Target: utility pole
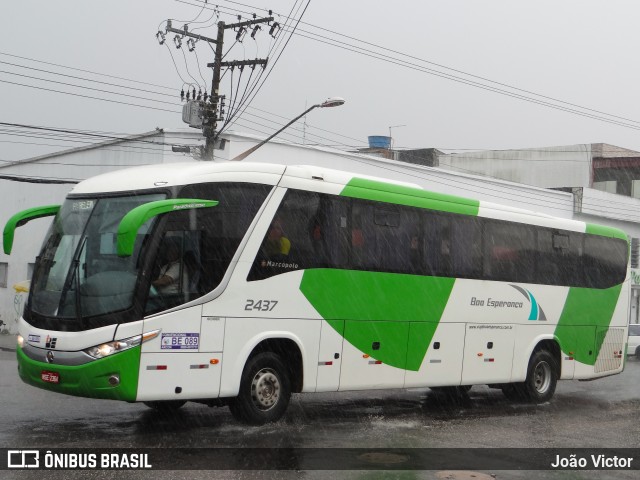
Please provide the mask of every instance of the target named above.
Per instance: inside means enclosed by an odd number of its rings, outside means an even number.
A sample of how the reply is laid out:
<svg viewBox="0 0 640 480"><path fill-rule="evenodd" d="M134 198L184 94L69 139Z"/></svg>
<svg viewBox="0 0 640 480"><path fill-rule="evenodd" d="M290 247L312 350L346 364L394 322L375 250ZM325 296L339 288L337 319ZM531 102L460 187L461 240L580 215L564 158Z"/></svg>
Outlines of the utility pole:
<svg viewBox="0 0 640 480"><path fill-rule="evenodd" d="M202 157L203 160L213 160L214 145L218 135L218 122L223 120L224 110L224 96L220 94L220 85L222 68L230 67L259 66L266 66L268 59L262 59L222 62L223 56L224 34L226 30L233 29L237 31L236 40L241 42L243 37L247 32L247 27L254 27L251 37L255 36L260 24L272 22L274 19L269 11L269 17L259 19L254 15L254 19L231 24L227 24L223 21L218 22L218 29L216 39L206 37L189 32L187 23L182 29L173 28L171 20L167 21L165 34L169 32L175 33L182 38L187 37L200 41L204 41L216 45L213 62L206 65L213 69L213 75L210 95L207 102L206 91L204 101L198 100L200 110L202 131L206 141ZM165 36L159 31L157 37L160 43L164 44ZM201 126L185 119L185 111L183 108L183 120L195 127ZM278 25L276 22L269 33L273 36L273 32ZM176 48L181 48L181 42L177 41Z"/></svg>
<svg viewBox="0 0 640 480"><path fill-rule="evenodd" d="M218 22L218 29L214 62L206 65L213 68L211 107L204 110L203 126L203 133L206 139L205 151L203 157L207 160L213 160L214 145L217 135L217 122L223 118L218 115L221 97L219 92L220 84L221 71L223 67L249 66L254 66L259 65L266 66L268 59L258 59L246 61L240 61L222 62L223 53L224 31L230 29L239 29L236 38L239 42L246 31L247 27L270 22L275 18L269 17L257 19L231 24L227 24L223 21Z"/></svg>
<svg viewBox="0 0 640 480"><path fill-rule="evenodd" d="M225 22L221 21L218 24L218 30L216 44L215 55L213 64L207 64L208 67L213 67L213 75L211 93L211 104L206 106L203 112L203 134L206 138L206 142L203 157L204 160L213 160L214 145L217 134L217 122L219 118L218 109L221 102L219 91L222 63Z"/></svg>

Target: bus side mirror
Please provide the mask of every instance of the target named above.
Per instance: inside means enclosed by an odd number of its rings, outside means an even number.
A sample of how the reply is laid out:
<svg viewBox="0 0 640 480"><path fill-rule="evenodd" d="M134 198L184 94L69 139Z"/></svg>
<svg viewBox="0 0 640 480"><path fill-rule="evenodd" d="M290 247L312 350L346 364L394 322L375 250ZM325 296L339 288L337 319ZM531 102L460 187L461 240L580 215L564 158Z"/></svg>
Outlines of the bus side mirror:
<svg viewBox="0 0 640 480"><path fill-rule="evenodd" d="M3 235L3 246L4 252L7 256L11 253L14 237L15 229L26 224L30 221L39 218L56 215L60 209L60 205L50 205L46 206L36 207L22 211L12 216L7 222L4 228Z"/></svg>
<svg viewBox="0 0 640 480"><path fill-rule="evenodd" d="M213 200L189 199L170 199L151 202L138 206L127 213L120 222L118 227L116 248L118 256L123 257L131 256L133 253L134 246L138 231L143 224L150 219L158 215L178 211L212 207L216 206L220 202Z"/></svg>

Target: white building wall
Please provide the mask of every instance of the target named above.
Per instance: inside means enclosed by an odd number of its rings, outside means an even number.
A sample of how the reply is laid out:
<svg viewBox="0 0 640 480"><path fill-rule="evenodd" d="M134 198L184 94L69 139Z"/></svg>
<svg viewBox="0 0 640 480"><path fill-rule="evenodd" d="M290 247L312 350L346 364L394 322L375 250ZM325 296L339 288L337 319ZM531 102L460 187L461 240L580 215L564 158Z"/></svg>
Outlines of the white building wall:
<svg viewBox="0 0 640 480"><path fill-rule="evenodd" d="M591 144L579 144L567 146L516 150L495 150L439 155L438 160L441 169L463 173L484 175L514 182L546 188L571 187L591 187L591 161L592 157Z"/></svg>
<svg viewBox="0 0 640 480"><path fill-rule="evenodd" d="M576 215L589 216L607 221L610 226L622 225L626 225L630 236L636 237L640 237L640 199L610 193L590 188L584 188L580 189L576 189Z"/></svg>

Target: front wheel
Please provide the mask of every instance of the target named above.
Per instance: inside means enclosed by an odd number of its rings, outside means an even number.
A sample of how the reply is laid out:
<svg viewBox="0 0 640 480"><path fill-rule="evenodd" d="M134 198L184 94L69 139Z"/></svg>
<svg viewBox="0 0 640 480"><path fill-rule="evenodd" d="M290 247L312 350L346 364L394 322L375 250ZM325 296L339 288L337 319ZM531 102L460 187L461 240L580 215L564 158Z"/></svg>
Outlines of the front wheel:
<svg viewBox="0 0 640 480"><path fill-rule="evenodd" d="M540 350L535 352L530 359L527 376L523 385L523 389L527 399L537 403L542 403L551 399L554 394L556 388L558 377L558 365L556 359L547 350Z"/></svg>
<svg viewBox="0 0 640 480"><path fill-rule="evenodd" d="M288 406L291 394L290 380L285 367L280 357L272 352L265 352L255 356L248 361L243 372L238 396L229 403L230 409L235 418L248 424L259 425L277 421L284 413Z"/></svg>

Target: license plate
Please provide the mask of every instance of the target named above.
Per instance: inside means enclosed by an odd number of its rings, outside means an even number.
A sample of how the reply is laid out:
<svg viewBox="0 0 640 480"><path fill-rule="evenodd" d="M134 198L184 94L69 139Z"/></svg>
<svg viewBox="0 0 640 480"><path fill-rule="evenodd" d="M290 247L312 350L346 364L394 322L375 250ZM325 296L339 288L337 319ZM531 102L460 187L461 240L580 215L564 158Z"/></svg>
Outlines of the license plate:
<svg viewBox="0 0 640 480"><path fill-rule="evenodd" d="M42 371L41 374L41 380L45 382L50 383L58 384L60 381L60 377L58 372L48 371Z"/></svg>

